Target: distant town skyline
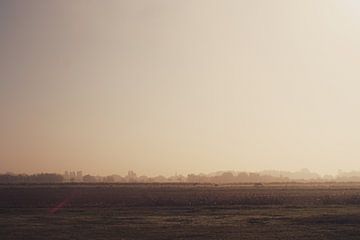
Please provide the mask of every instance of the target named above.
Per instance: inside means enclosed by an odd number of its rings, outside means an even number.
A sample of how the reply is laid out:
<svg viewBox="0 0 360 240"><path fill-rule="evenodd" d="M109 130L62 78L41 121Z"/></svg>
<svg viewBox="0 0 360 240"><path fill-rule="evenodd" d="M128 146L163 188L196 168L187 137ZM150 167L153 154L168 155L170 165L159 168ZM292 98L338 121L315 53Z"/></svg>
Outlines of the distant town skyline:
<svg viewBox="0 0 360 240"><path fill-rule="evenodd" d="M64 174L54 173L21 174L7 173L0 173L0 184L42 183L100 183L212 183L217 184L256 183L260 183L260 186L265 183L285 183L296 182L301 183L330 182L360 182L360 171L354 171L346 172L340 171L335 175L321 175L305 168L295 172L272 170L257 172L231 171L220 171L206 174L202 173L198 174L190 173L186 175L178 174L170 176L164 176L160 175L154 176L139 175L130 169L126 175L113 174L105 176L86 174L83 175L83 171L65 171Z"/></svg>

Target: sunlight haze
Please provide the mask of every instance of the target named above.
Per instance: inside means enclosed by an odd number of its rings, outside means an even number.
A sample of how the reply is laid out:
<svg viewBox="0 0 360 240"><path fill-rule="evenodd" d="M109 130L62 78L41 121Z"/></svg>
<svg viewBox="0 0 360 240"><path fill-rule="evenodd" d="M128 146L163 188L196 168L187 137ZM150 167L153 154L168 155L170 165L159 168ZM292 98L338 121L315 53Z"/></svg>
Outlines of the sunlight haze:
<svg viewBox="0 0 360 240"><path fill-rule="evenodd" d="M81 170L93 174L125 174L130 168L139 174L164 175L210 172L222 170L259 171L268 169L293 170L308 168L321 174L336 173L338 169L360 171L360 2L353 0L276 0L218 1L204 0L184 1L164 0L84 1L26 1L0 0L0 172L63 172L67 170Z"/></svg>

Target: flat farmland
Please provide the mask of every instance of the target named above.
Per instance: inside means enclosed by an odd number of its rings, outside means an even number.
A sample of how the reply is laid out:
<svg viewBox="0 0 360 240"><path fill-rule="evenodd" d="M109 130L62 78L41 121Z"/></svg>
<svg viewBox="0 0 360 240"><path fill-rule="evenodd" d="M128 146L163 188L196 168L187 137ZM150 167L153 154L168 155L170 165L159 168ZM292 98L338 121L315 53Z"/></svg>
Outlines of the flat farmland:
<svg viewBox="0 0 360 240"><path fill-rule="evenodd" d="M0 185L0 239L169 239L351 239L360 239L360 184L316 183L312 184L268 184L257 186L253 184L231 185L197 184L86 184L20 185Z"/></svg>

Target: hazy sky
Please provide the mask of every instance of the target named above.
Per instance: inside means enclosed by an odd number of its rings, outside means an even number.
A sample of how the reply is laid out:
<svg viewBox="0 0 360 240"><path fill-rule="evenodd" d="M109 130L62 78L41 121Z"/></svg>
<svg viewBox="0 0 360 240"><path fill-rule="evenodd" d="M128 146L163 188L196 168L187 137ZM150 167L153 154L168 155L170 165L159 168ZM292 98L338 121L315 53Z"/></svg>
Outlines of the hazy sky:
<svg viewBox="0 0 360 240"><path fill-rule="evenodd" d="M294 170L305 167L323 173L334 173L337 169L360 170L360 1L352 0L301 0L262 0L232 1L190 0L64 1L26 1L0 1L0 172L62 172L66 170L81 170L93 174L126 173L128 169L148 175L235 170L253 171L267 169Z"/></svg>

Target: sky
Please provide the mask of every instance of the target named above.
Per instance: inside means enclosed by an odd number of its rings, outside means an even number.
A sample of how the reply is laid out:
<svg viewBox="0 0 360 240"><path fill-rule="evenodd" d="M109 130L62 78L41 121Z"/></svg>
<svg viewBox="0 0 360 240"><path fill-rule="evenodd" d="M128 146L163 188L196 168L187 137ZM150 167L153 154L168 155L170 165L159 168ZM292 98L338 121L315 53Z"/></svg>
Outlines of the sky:
<svg viewBox="0 0 360 240"><path fill-rule="evenodd" d="M221 170L258 171L268 169L297 170L305 167L323 174L334 173L338 170L360 170L360 2L355 0L238 0L124 0L112 1L77 0L71 1L49 0L0 0L0 172L34 173L41 172L62 172L66 170L80 170L93 174L126 174L129 169L148 176L212 172Z"/></svg>

